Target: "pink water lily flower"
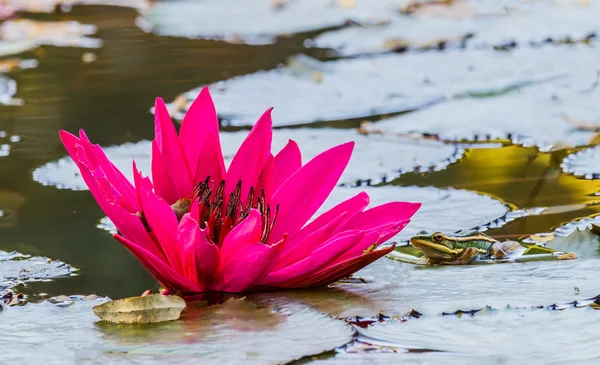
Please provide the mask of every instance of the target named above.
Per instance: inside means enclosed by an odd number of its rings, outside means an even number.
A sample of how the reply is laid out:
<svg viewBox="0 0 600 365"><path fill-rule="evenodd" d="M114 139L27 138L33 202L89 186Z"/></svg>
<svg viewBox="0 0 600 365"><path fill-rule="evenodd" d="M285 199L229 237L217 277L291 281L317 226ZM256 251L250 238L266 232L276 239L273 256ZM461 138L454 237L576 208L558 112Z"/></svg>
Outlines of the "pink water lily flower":
<svg viewBox="0 0 600 365"><path fill-rule="evenodd" d="M322 286L346 277L390 252L393 247L377 250L378 246L398 233L420 207L419 203L393 202L368 209L369 197L365 192L361 192L310 221L337 184L350 159L354 143L350 142L331 148L303 165L299 146L292 140L276 155L271 154L272 128L270 109L261 116L248 135L226 169L221 148L217 115L209 91L205 87L191 106L183 120L178 135L162 99L158 98L155 105L155 138L152 142L152 180L142 176L133 162L134 185L110 162L101 148L90 141L82 130L77 137L65 131L59 132L62 142L80 170L82 176L99 205L119 230L114 237L126 247L158 282L168 290L186 295L208 291L237 292Z"/></svg>

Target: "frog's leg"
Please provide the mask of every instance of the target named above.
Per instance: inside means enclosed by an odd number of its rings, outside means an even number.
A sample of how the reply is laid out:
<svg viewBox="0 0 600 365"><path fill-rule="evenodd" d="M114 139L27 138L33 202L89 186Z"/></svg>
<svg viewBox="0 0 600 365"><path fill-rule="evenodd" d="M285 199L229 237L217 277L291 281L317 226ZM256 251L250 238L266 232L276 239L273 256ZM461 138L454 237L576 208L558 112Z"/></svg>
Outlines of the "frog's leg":
<svg viewBox="0 0 600 365"><path fill-rule="evenodd" d="M469 263L479 255L480 253L478 249L474 247L467 247L460 252L454 260L450 261L444 261L443 263L447 265L464 265Z"/></svg>
<svg viewBox="0 0 600 365"><path fill-rule="evenodd" d="M490 256L497 260L503 259L507 256L512 252L520 248L521 247L518 242L512 241L507 241L503 242L499 242L495 243L490 247L489 252Z"/></svg>

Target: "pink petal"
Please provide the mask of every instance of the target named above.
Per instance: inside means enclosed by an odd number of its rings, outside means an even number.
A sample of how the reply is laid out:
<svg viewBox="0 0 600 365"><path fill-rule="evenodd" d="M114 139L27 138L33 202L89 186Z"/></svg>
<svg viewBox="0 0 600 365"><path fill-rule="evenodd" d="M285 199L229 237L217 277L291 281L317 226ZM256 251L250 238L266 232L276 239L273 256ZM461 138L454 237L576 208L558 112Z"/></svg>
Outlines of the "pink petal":
<svg viewBox="0 0 600 365"><path fill-rule="evenodd" d="M156 193L156 194L169 203L173 204L178 200L183 197L179 192L175 184L171 178L168 172L156 141L152 141L152 154L151 163L152 177Z"/></svg>
<svg viewBox="0 0 600 365"><path fill-rule="evenodd" d="M377 228L367 232L362 240L356 245L350 249L340 257L338 261L344 261L362 255L364 251L374 244L377 247L390 239L400 232L411 220L405 220L386 226Z"/></svg>
<svg viewBox="0 0 600 365"><path fill-rule="evenodd" d="M216 187L225 177L225 167L218 133L209 133L207 137L205 138L200 156L194 181L195 185L209 177Z"/></svg>
<svg viewBox="0 0 600 365"><path fill-rule="evenodd" d="M219 123L215 107L208 88L204 87L200 92L198 96L191 104L182 121L180 131L179 139L183 150L190 168L191 176L196 176L198 170L203 164L220 162L223 166L224 172L224 165L219 138ZM211 135L211 143L215 142L214 137L215 135L217 144L214 148L215 155L207 155L201 152L207 139ZM206 178L206 176L199 180L194 181L196 184Z"/></svg>
<svg viewBox="0 0 600 365"><path fill-rule="evenodd" d="M422 205L420 203L398 202L391 202L367 210L360 213L351 219L344 225L344 229L369 229L395 222L410 219Z"/></svg>
<svg viewBox="0 0 600 365"><path fill-rule="evenodd" d="M161 260L157 258L149 252L123 237L116 234L112 236L123 244L138 260L151 275L163 286L167 289L173 291L179 291L184 293L199 292L203 290L203 288L178 273Z"/></svg>
<svg viewBox="0 0 600 365"><path fill-rule="evenodd" d="M193 189L193 179L182 149L174 126L168 112L165 104L162 98L157 98L155 104L155 141L167 172L175 185L179 198L190 197ZM155 155L151 156L154 160Z"/></svg>
<svg viewBox="0 0 600 365"><path fill-rule="evenodd" d="M251 209L249 215L241 222L233 228L225 238L220 249L221 262L226 262L231 258L238 255L238 251L246 245L251 243L260 241L262 233L261 216L260 212L255 209Z"/></svg>
<svg viewBox="0 0 600 365"><path fill-rule="evenodd" d="M296 142L290 139L286 145L275 157L275 166L274 189L275 191L294 173L301 168L302 164L301 152Z"/></svg>
<svg viewBox="0 0 600 365"><path fill-rule="evenodd" d="M283 243L282 241L271 246L258 242L251 242L240 248L232 258L224 263L222 262L220 271L221 275L219 282L215 289L226 292L241 292L249 289L264 278L268 273L272 267L273 263L277 258Z"/></svg>
<svg viewBox="0 0 600 365"><path fill-rule="evenodd" d="M348 163L355 143L350 142L332 148L322 153L314 158L285 181L273 196L271 206L280 205L279 214L274 228L269 237L269 242L275 242L281 239L284 233L292 235L303 226L313 216L329 195L337 183Z"/></svg>
<svg viewBox="0 0 600 365"><path fill-rule="evenodd" d="M321 270L305 280L304 282L298 283L293 286L295 288L302 288L315 287L327 285L343 278L347 277L366 266L394 250L395 246L391 246L387 248L376 250L366 254L339 263ZM291 287L284 284L280 287Z"/></svg>
<svg viewBox="0 0 600 365"><path fill-rule="evenodd" d="M237 184L240 180L242 184L241 196L245 198L248 194L251 186L255 186L268 158L270 155L272 136L272 123L270 114L272 109L268 109L259 119L246 138L235 155L227 172L225 187L225 197L229 197L229 194L234 191Z"/></svg>
<svg viewBox="0 0 600 365"><path fill-rule="evenodd" d="M269 154L264 167L261 173L255 186L255 191L260 194L263 190L265 194L265 203L269 204L273 193L274 171L274 158L272 154ZM272 207L273 210L275 207Z"/></svg>
<svg viewBox="0 0 600 365"><path fill-rule="evenodd" d="M344 216L345 220L346 221L364 210L368 205L370 201L368 194L364 192L361 192L349 199L340 203L319 216L300 230L291 236L285 250L287 251L288 247L293 247L297 242L301 241L315 232L330 224L333 221L337 221L340 216Z"/></svg>
<svg viewBox="0 0 600 365"><path fill-rule="evenodd" d="M311 255L317 248L330 239L338 228L340 224L344 222L347 218L348 212L343 212L318 230L306 237L298 235L296 239L292 238L288 239L286 244L282 251L281 259L275 265L276 270L282 269L295 263Z"/></svg>
<svg viewBox="0 0 600 365"><path fill-rule="evenodd" d="M143 178L138 171L135 176L136 187L142 204L144 216L152 232L160 244L171 267L178 272L183 272L183 258L181 253L182 249L176 240L176 234L178 226L177 218L170 205L158 197L152 192L151 183L148 178Z"/></svg>
<svg viewBox="0 0 600 365"><path fill-rule="evenodd" d="M311 275L315 272L326 267L337 259L342 254L358 244L363 238L364 234L359 231L349 232L338 235L331 239L313 252L306 258L292 265L277 271L271 272L261 283L261 285L270 286L276 286L284 282L288 285L294 285L295 282L301 282Z"/></svg>
<svg viewBox="0 0 600 365"><path fill-rule="evenodd" d="M210 289L217 274L220 262L220 257L218 247L206 240L209 233L208 229L202 230L197 221L192 218L191 213L186 213L180 221L177 233L177 240L179 244L183 246L184 255L187 266L186 276L206 289Z"/></svg>

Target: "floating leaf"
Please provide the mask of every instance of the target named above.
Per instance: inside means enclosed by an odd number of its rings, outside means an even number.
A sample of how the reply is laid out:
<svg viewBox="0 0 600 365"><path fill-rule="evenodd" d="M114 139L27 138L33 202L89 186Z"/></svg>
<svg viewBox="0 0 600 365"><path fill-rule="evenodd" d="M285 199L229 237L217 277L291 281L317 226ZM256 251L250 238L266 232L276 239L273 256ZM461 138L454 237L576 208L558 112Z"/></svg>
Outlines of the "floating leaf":
<svg viewBox="0 0 600 365"><path fill-rule="evenodd" d="M174 1L153 3L152 7L136 23L144 29L165 36L177 36L191 38L218 39L234 43L263 44L273 43L277 36L281 36L331 27L341 26L348 20L360 22L373 22L375 18L383 21L393 15L394 0L362 0L325 2L318 0L301 0L287 1L259 0L249 3L243 0L202 1L190 0L178 0Z"/></svg>
<svg viewBox="0 0 600 365"><path fill-rule="evenodd" d="M448 128L457 134L464 128L469 138L473 129L483 134L494 132L494 127L504 129L523 124L522 118L532 116L525 114L517 123L507 119L505 128L495 120L472 122L474 118L483 118L484 112L497 104L507 111L511 116L543 109L541 105L529 106L531 99L521 102L522 95L516 91L522 89L537 89L528 97L550 105L552 92L562 96L561 91L569 91L570 99L576 103L572 88L587 88L597 74L593 64L596 54L588 48L576 47L567 49L524 49L501 55L491 52L467 51L444 53L444 67L440 67L440 56L435 53L419 53L403 55L391 54L378 57L345 59L323 63L327 69L319 83L307 73L298 74L297 68L284 67L233 78L211 85L211 92L218 107L219 116L232 125L252 125L265 108L272 105L278 106L273 112L274 124L280 126L365 117L423 109L451 98L467 98L468 108L463 105L449 114L419 120L419 124L406 125L404 117L409 121L411 114L390 119L390 123L380 124L406 132L414 131L445 135ZM178 104L169 106L179 120L191 102L198 94L200 89L195 89L177 98ZM586 94L584 99L564 112L575 110L575 117L583 114L574 108L588 102L588 110L594 110L590 103L596 96ZM498 96L507 94L515 104L509 108L500 102ZM539 84L548 85L542 94L537 96ZM291 99L288 95L302 95L302 99ZM448 119L454 117L466 119L470 122ZM428 127L434 124L442 133ZM550 64L543 63L549 59L555 60ZM459 102L437 106L454 105ZM182 96L188 102L182 103ZM472 110L465 114L463 110ZM557 104L556 108L565 106Z"/></svg>
<svg viewBox="0 0 600 365"><path fill-rule="evenodd" d="M158 294L146 295L148 296L133 297L112 301L93 307L94 313L103 320L108 322L136 324L141 323L156 323L177 320L186 306L185 300L177 296L169 296Z"/></svg>
<svg viewBox="0 0 600 365"><path fill-rule="evenodd" d="M400 10L407 16L392 17L390 22L374 27L354 27L332 30L316 37L312 43L315 47L336 49L343 56L383 52L389 50L381 46L391 39L404 38L411 44L418 44L435 39L458 39L470 34L467 42L455 42L459 46L467 46L471 48L493 47L500 49L511 49L518 46L527 47L534 45L570 43L581 41L586 43L592 41L599 30L594 14L600 7L597 2L589 1L584 5L577 1L483 1L455 0L453 1L419 1L410 3ZM448 46L452 47L452 42L448 42L441 47Z"/></svg>
<svg viewBox="0 0 600 365"><path fill-rule="evenodd" d="M584 310L571 310L558 313L546 310L532 309L507 309L499 311L482 311L475 316L465 315L459 317L434 315L400 323L392 321L384 325L376 325L357 329L361 341L377 343L384 343L388 346L411 350L437 352L438 361L449 361L461 363L472 363L474 356L487 356L485 361L514 362L533 361L537 359L551 359L558 362L587 362L600 356L600 342L594 334L594 322L592 318L597 314ZM405 357L426 360L428 356L409 356L400 354L398 361L403 361ZM491 328L494 332L494 341L481 341L482 338L488 338ZM577 335L563 335L571 328L575 328ZM582 342L580 336L584 336L587 340Z"/></svg>
<svg viewBox="0 0 600 365"><path fill-rule="evenodd" d="M438 141L371 135L362 135L353 130L331 129L278 129L273 132L273 151L279 151L291 138L301 144L304 163L326 149L350 141L356 142L352 159L340 182L350 184L367 180L376 183L386 179L390 180L405 172L427 170L441 170L461 158L464 151L461 147L442 143ZM59 188L69 188L75 190L87 189L76 166L68 156L56 162L49 163L35 170L33 174L35 180L45 185L53 185ZM134 158L138 168L150 174L150 142L143 141L136 144L129 143L104 149L109 159L131 179L131 162ZM221 133L222 144L226 162L230 162L248 132L241 132Z"/></svg>
<svg viewBox="0 0 600 365"><path fill-rule="evenodd" d="M582 177L586 179L596 179L600 178L600 146L594 146L596 147L587 148L572 154L564 158L561 164L562 170L567 173L571 173L578 177ZM598 124L599 128L600 124Z"/></svg>
<svg viewBox="0 0 600 365"><path fill-rule="evenodd" d="M0 251L0 289L7 287L13 287L21 283L40 281L48 281L56 278L74 275L76 269L65 263L57 260L53 260L43 257L32 257L28 255L24 255L17 252L8 252Z"/></svg>
<svg viewBox="0 0 600 365"><path fill-rule="evenodd" d="M14 20L8 20L0 24L0 35L3 41L13 42L28 41L33 41L37 45L52 45L62 47L75 47L98 48L102 45L102 41L98 39L87 37L97 32L96 26L83 24L73 21L40 21L25 19L16 19Z"/></svg>

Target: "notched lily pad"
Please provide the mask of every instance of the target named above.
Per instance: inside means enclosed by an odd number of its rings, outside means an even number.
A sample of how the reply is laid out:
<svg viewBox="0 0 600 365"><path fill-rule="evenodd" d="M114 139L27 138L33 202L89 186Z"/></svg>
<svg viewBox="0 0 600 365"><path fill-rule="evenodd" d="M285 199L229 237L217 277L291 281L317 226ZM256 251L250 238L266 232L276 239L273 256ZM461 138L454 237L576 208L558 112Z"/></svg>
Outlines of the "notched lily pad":
<svg viewBox="0 0 600 365"><path fill-rule="evenodd" d="M317 47L332 48L344 56L374 53L398 50L392 47L396 40L402 39L405 43L413 46L436 40L447 40L441 47L457 45L462 47L481 48L511 49L517 47L541 46L547 44L573 43L579 40L587 43L594 40L599 29L593 14L600 8L597 3L589 1L584 3L576 1L495 1L491 2L466 0L440 1L413 1L399 10L404 16L392 16L389 22L376 26L353 27L333 30L317 36L312 43ZM468 35L468 40L455 42Z"/></svg>
<svg viewBox="0 0 600 365"><path fill-rule="evenodd" d="M17 252L8 252L0 251L0 287L13 287L21 283L37 281L48 281L57 278L75 275L76 269L65 263L64 262L43 257L32 257L28 255L24 255Z"/></svg>
<svg viewBox="0 0 600 365"><path fill-rule="evenodd" d="M587 179L600 179L600 146L596 146L594 147L588 148L572 154L564 158L561 164L562 170L567 173L572 173L573 175ZM598 131L595 133L600 132L600 124L598 124Z"/></svg>
<svg viewBox="0 0 600 365"><path fill-rule="evenodd" d="M578 78L584 88L596 77L596 70L591 66L596 58L593 50L577 47L565 49L525 49L505 54L481 51L456 51L444 53L444 67L440 67L440 56L435 53L421 53L401 55L391 54L373 58L356 58L320 63L318 67L313 64L305 66L319 72L319 79L314 79L314 71L300 70L295 65L233 78L210 85L219 115L227 123L234 125L252 125L267 106L276 106L272 113L275 125L289 125L357 118L424 109L452 98L477 98L477 103L469 108L461 108L460 116L469 119L471 113L462 113L471 108L475 114L485 111L481 99L514 94L517 90L538 88L538 84L553 85L548 91L553 92L569 89ZM438 133L436 128L423 131L432 123L459 131L465 126L467 133L474 128L486 133L491 122L462 125L462 121L449 121L449 115L438 115L434 118L420 120L420 124L404 127L405 123L397 118L391 124L406 132L415 126L416 132ZM184 112L199 93L199 88L178 96L170 106L176 118L182 118ZM511 109L516 115L522 110L514 106L523 104L524 110L533 109L518 100L522 95L517 95ZM570 63L574 57L577 67ZM567 75L574 77L565 82ZM548 58L555 61L549 65Z"/></svg>
<svg viewBox="0 0 600 365"><path fill-rule="evenodd" d="M177 320L186 306L186 301L177 296L169 296L158 294L152 294L146 296L134 297L116 300L101 304L93 308L94 313L102 320L107 322L135 324L144 323L156 323Z"/></svg>

